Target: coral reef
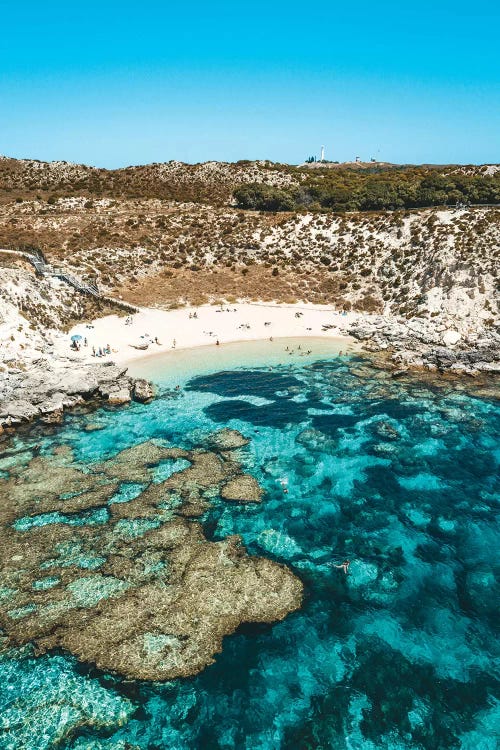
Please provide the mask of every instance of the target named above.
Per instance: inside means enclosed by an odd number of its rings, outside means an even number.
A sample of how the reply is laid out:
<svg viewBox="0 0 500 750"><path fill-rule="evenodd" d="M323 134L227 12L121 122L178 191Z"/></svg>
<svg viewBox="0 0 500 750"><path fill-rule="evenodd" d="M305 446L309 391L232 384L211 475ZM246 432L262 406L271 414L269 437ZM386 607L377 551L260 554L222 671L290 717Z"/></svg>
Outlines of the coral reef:
<svg viewBox="0 0 500 750"><path fill-rule="evenodd" d="M64 445L43 456L26 452L0 482L1 515L0 544L3 571L1 583L0 622L9 646L33 643L38 654L61 647L79 659L131 679L164 680L195 674L211 663L222 647L222 639L244 622L271 622L282 619L301 604L302 584L286 567L266 559L248 556L237 535L213 543L205 538L201 524L191 518L202 514L215 496L242 502L259 502L263 492L254 478L241 472L241 466L229 450L215 452L199 448L187 450L149 441L124 450L108 460L82 466L75 462L72 450ZM248 441L235 431L223 431L210 437L208 443L226 449L244 446Z"/></svg>

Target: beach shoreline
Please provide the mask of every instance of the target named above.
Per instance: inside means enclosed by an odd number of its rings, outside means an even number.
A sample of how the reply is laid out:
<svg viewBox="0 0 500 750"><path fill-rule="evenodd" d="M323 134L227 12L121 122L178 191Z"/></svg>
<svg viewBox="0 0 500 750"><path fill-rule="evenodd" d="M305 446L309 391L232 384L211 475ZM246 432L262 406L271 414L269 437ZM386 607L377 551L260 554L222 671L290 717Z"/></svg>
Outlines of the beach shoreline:
<svg viewBox="0 0 500 750"><path fill-rule="evenodd" d="M223 367L225 345L247 345L273 341L274 355L321 356L318 340L331 343L333 349L325 355L384 353L384 363L397 377L411 369L460 376L494 376L500 372L498 357L498 335L492 329L482 336L472 333L465 335L443 323L416 318L408 320L363 312L345 312L326 305L245 302L170 309L142 308L126 316L115 314L78 323L68 331L52 331L41 346L25 347L11 340L17 351L15 361L7 351L11 363L0 382L0 432L40 417L45 421L56 422L62 420L64 410L92 398L115 405L127 404L132 400L149 401L154 395L147 367L138 367L140 363L165 359L161 366L177 370L180 360L169 363L167 355L184 352ZM242 352L239 359L247 361L247 355Z"/></svg>
<svg viewBox="0 0 500 750"><path fill-rule="evenodd" d="M58 356L65 356L70 352L83 362L97 361L99 350L111 350L101 358L126 366L136 361L178 350L210 348L227 344L291 338L299 339L316 338L326 338L339 341L352 348L359 347L359 343L345 331L359 318L359 314L339 312L330 306L303 304L288 305L261 303L238 303L221 306L207 305L166 310L151 308L139 308L138 312L130 316L111 315L73 326L65 338L57 343ZM73 336L81 336L79 351L70 348Z"/></svg>

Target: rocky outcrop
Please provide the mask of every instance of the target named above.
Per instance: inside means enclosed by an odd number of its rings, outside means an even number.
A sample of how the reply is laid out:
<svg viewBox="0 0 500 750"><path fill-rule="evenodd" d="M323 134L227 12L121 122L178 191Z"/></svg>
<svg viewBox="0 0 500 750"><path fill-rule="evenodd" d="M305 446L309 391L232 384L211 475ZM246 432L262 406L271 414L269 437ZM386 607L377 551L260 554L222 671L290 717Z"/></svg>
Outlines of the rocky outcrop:
<svg viewBox="0 0 500 750"><path fill-rule="evenodd" d="M148 381L144 379L136 379L134 383L133 392L133 398L137 401L143 403L148 403L153 399L155 395L155 391L153 385Z"/></svg>
<svg viewBox="0 0 500 750"><path fill-rule="evenodd" d="M288 568L266 558L249 556L237 535L214 542L206 540L201 524L188 517L194 497L206 506L233 481L257 488L257 480L242 474L239 464L229 456L201 449L185 450L150 441L131 447L102 463L76 464L71 449L63 445L48 456L23 455L25 463L10 468L8 478L0 478L0 560L3 596L0 600L0 625L7 644L35 644L38 653L61 648L102 670L116 672L129 679L164 680L193 675L212 663L225 637L245 622L272 623L301 606L303 584ZM183 459L190 464L161 482L156 481L156 471L163 461ZM139 494L127 501L118 495L131 481L139 483Z"/></svg>
<svg viewBox="0 0 500 750"><path fill-rule="evenodd" d="M210 435L209 436L207 441L209 445L213 450L222 451L234 450L243 447L249 443L249 439L244 437L238 430L226 428Z"/></svg>
<svg viewBox="0 0 500 750"><path fill-rule="evenodd" d="M347 330L349 334L363 342L363 348L370 352L385 351L391 352L393 363L399 368L419 368L474 376L480 373L493 374L500 373L500 332L494 327L482 330L481 336L472 334L462 336L457 331L447 328L442 322L434 323L428 320L415 318L409 320L395 319L379 316L367 316L354 322Z"/></svg>
<svg viewBox="0 0 500 750"><path fill-rule="evenodd" d="M226 500L241 503L256 503L261 502L263 491L257 481L252 477L248 475L241 475L236 478L231 480L222 488L221 497Z"/></svg>
<svg viewBox="0 0 500 750"><path fill-rule="evenodd" d="M0 383L0 427L4 429L13 428L38 418L45 422L52 423L61 421L64 410L94 398L115 405L127 404L132 400L143 401L150 400L154 395L153 386L144 380L138 381L127 375L127 368L114 365L112 363L87 365L79 363L59 361L53 365L48 362L39 362L26 371L9 371Z"/></svg>

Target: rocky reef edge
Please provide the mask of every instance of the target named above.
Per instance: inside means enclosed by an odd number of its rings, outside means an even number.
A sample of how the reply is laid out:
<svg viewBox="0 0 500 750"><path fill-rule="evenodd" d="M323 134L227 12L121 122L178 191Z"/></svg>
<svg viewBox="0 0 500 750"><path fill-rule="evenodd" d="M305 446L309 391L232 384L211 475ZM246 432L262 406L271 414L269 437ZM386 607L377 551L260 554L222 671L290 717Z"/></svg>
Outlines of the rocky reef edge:
<svg viewBox="0 0 500 750"><path fill-rule="evenodd" d="M127 374L127 367L115 365L111 362L95 364L84 364L71 361L65 362L58 360L53 364L46 362L33 363L24 370L12 371L4 375L0 383L0 434L13 431L23 424L37 419L49 424L56 424L62 421L65 410L92 400L118 406L135 401L145 403L154 398L155 392L153 385L147 380L133 378Z"/></svg>

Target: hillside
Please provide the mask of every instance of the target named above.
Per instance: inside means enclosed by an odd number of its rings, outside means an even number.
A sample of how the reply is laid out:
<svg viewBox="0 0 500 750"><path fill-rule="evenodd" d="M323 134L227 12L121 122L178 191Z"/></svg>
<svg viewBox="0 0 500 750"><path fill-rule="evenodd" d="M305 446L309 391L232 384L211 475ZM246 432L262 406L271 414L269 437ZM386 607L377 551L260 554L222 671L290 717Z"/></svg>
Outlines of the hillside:
<svg viewBox="0 0 500 750"><path fill-rule="evenodd" d="M201 202L216 205L223 205L231 201L234 188L245 183L257 183L279 188L284 188L299 184L300 176L295 176L293 168L277 165L266 161L229 163L213 162L191 165L173 161L165 163L126 167L122 169L110 170L58 161L54 162L42 162L34 160L18 160L0 156L0 201L7 201L38 197L44 200L70 196L126 198L156 198L165 200Z"/></svg>
<svg viewBox="0 0 500 750"><path fill-rule="evenodd" d="M110 292L118 292L135 303L146 295L151 304L169 304L181 301L205 301L211 296L259 296L265 299L291 297L329 303L334 296L339 305L403 315L434 313L444 308L452 314L460 314L459 298L464 297L470 304L491 306L500 238L500 209L488 208L359 214L263 214L188 204L171 204L156 200L101 200L89 202L82 198L57 200L52 206L40 201L4 204L0 213L0 247L39 247L52 260Z"/></svg>
<svg viewBox="0 0 500 750"><path fill-rule="evenodd" d="M55 200L60 197L115 198L142 198L201 203L216 206L238 203L242 208L262 210L370 210L423 207L461 202L488 204L500 203L500 172L497 165L398 165L383 163L306 164L297 167L264 161L227 163L211 162L190 165L175 161L110 170L62 162L44 162L0 157L0 202L28 199Z"/></svg>
<svg viewBox="0 0 500 750"><path fill-rule="evenodd" d="M305 181L303 170L263 162L231 164L210 163L190 166L173 163L130 168L113 172L59 162L49 164L1 159L0 248L42 250L48 262L85 281L96 282L101 292L137 305L169 307L214 301L243 299L287 302L304 301L407 320L417 318L435 326L450 327L466 335L494 331L498 321L497 293L500 241L500 208L488 206L369 212L339 212L311 210L273 212L240 210L230 203L235 183L253 185L257 178L271 189L292 190ZM83 303L76 293L52 279L37 280L32 268L10 256L0 257L2 310L5 318L20 308L33 329L60 328L74 320L96 312L95 303ZM169 198L148 196L163 187ZM499 180L497 171L484 179ZM174 200L174 193L192 200Z"/></svg>

